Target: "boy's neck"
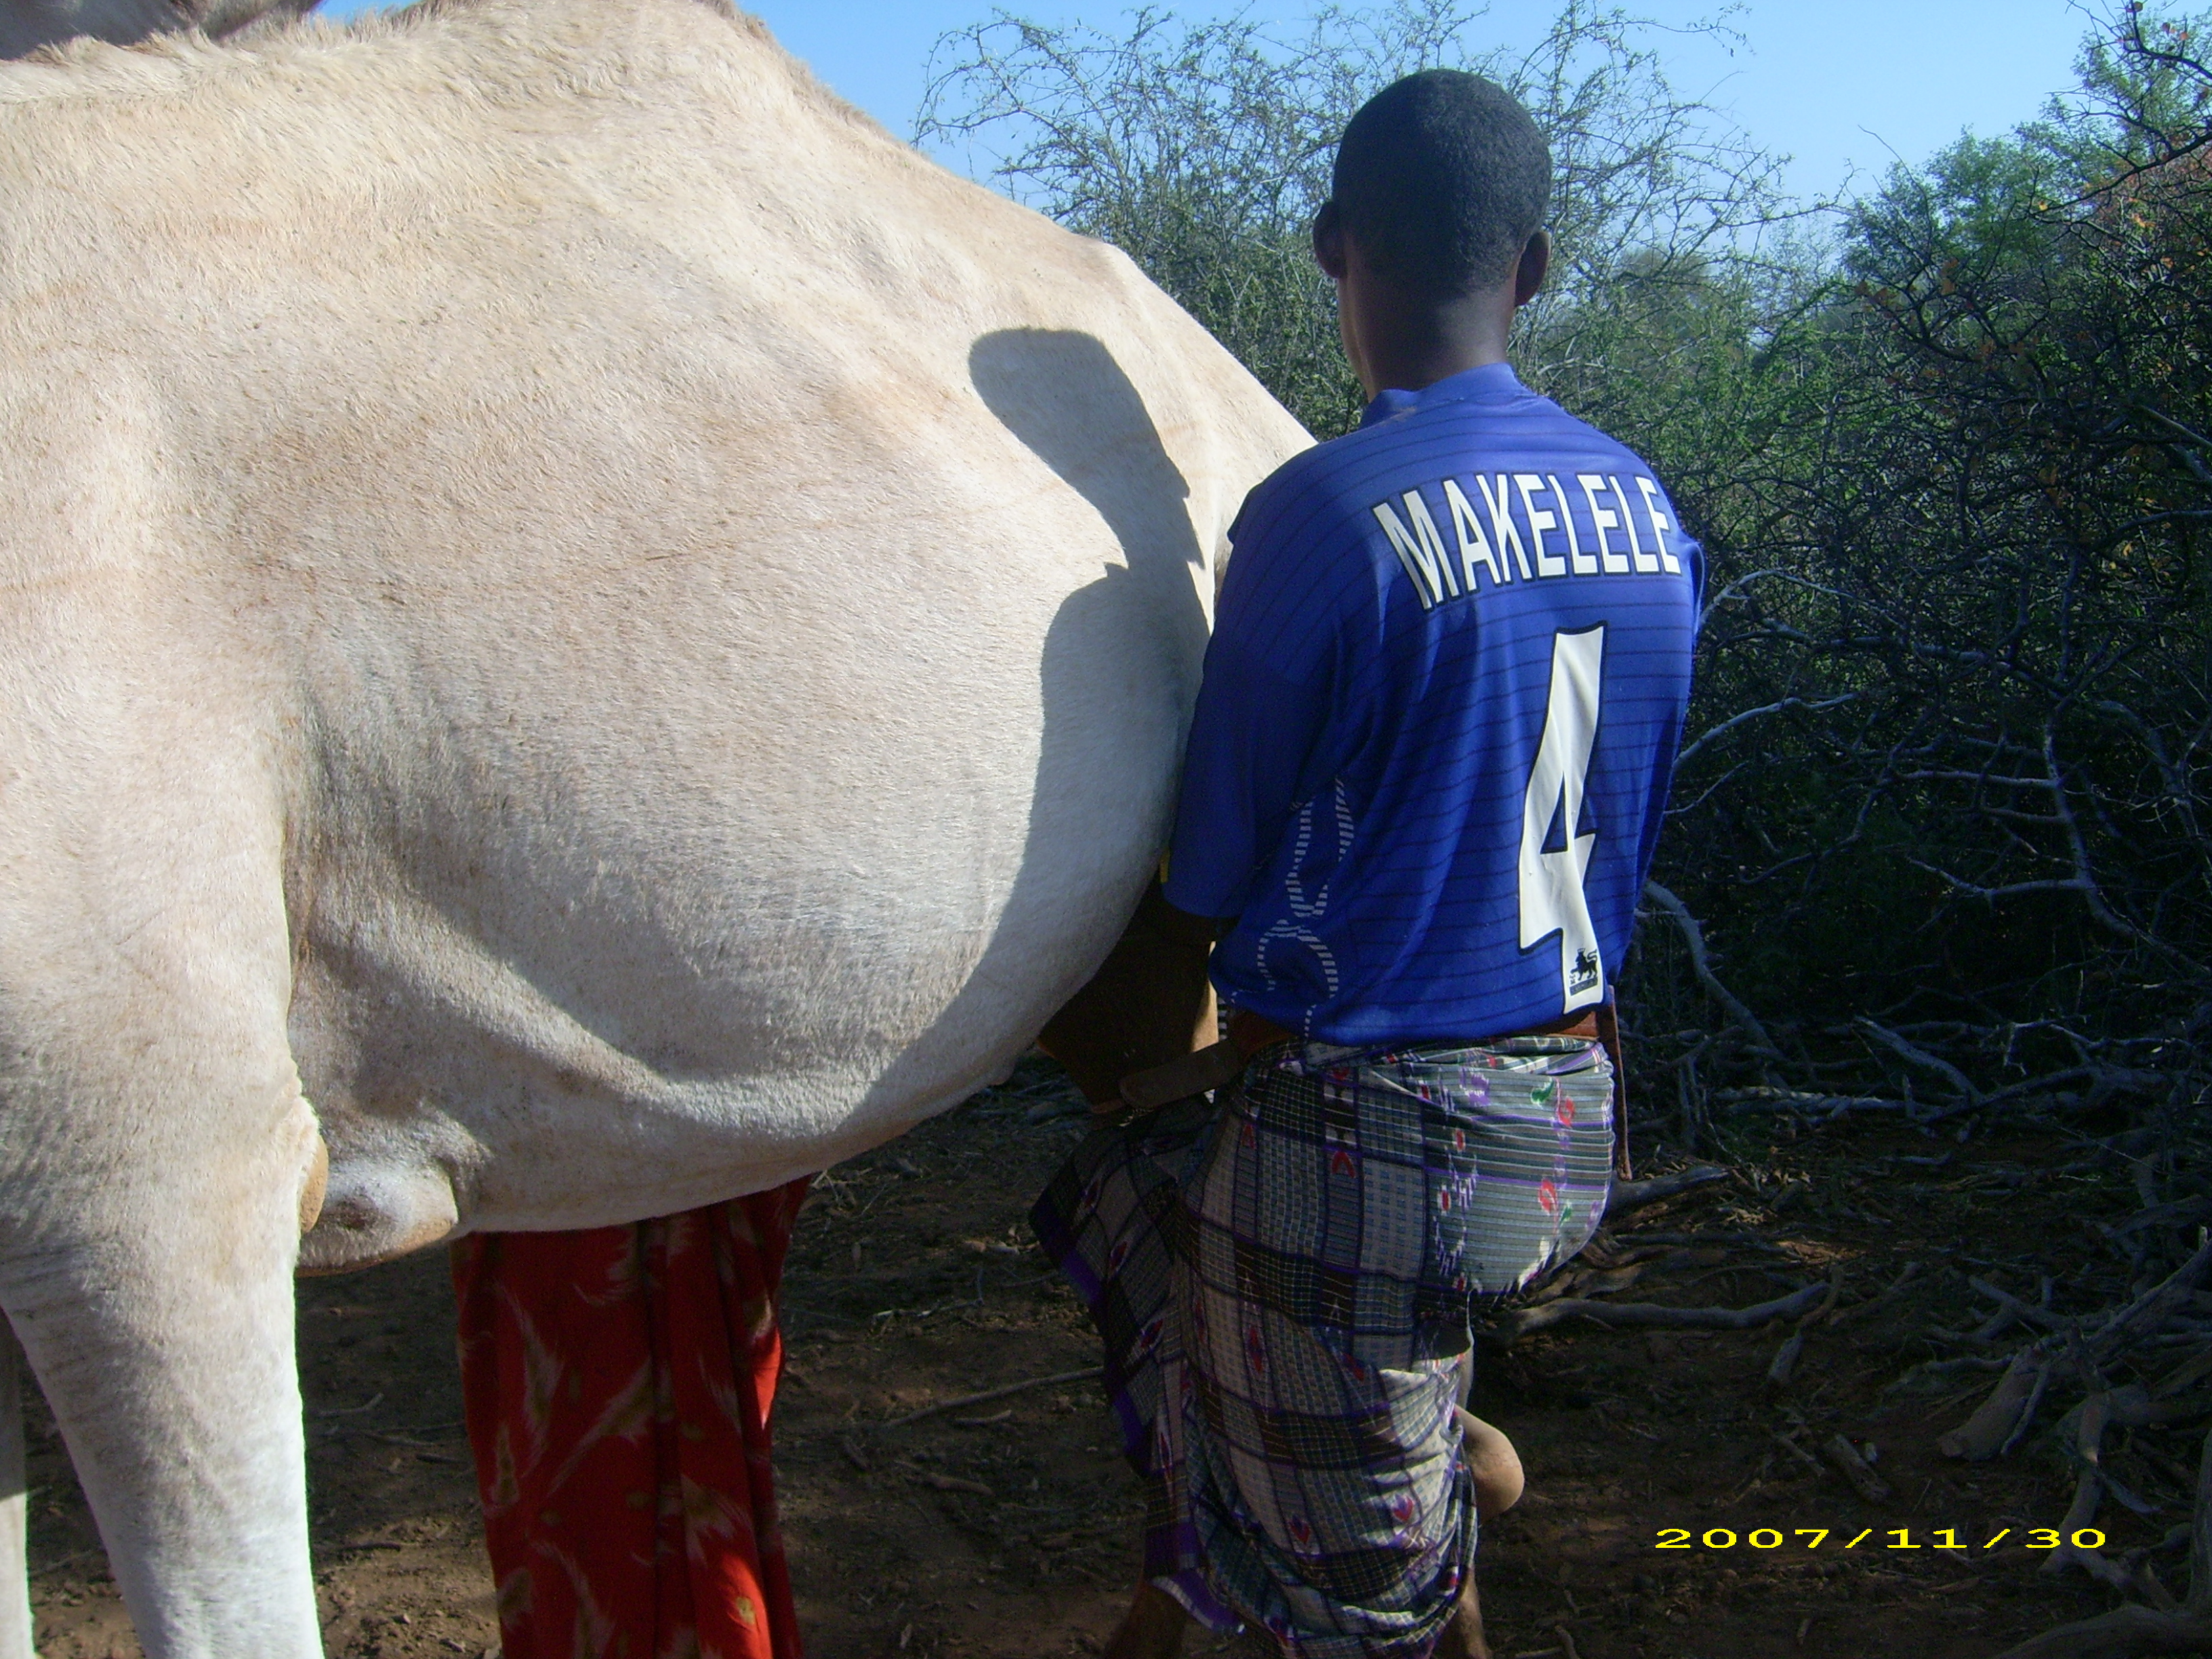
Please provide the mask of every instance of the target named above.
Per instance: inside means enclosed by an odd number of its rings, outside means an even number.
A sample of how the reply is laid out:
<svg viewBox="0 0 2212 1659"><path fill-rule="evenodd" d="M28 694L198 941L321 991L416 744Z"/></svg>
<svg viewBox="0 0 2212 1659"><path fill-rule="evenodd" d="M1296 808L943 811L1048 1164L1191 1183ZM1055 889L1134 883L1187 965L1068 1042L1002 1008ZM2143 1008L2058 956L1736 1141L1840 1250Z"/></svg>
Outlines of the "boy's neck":
<svg viewBox="0 0 2212 1659"><path fill-rule="evenodd" d="M1359 246L1344 234L1332 215L1325 215L1316 233L1316 255L1338 287L1340 331L1347 359L1370 398L1388 388L1415 392L1468 369L1505 361L1514 314L1540 290L1548 270L1551 242L1541 229L1531 237L1510 276L1498 284L1442 296L1400 283L1372 268Z"/></svg>
<svg viewBox="0 0 2212 1659"><path fill-rule="evenodd" d="M1386 389L1417 392L1459 373L1506 360L1512 308L1509 296L1501 307L1498 289L1482 290L1443 301L1413 295L1376 281L1369 273L1369 286L1354 298L1356 276L1343 283L1340 313L1346 354L1370 398Z"/></svg>

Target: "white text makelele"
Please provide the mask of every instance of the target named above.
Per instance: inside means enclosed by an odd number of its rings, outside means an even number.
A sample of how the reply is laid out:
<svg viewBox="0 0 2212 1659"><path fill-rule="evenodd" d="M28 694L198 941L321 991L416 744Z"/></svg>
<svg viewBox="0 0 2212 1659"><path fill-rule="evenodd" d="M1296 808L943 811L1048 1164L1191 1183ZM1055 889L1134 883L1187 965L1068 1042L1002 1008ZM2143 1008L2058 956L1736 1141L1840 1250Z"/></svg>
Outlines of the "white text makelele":
<svg viewBox="0 0 2212 1659"><path fill-rule="evenodd" d="M1417 488L1371 510L1408 576L1423 610L1476 591L1479 568L1493 587L1520 580L1611 574L1680 574L1682 568L1668 539L1676 530L1654 479L1633 476L1634 498L1613 474L1573 474L1585 503L1594 543L1585 547L1570 497L1556 475L1520 472L1472 476L1482 504L1479 509L1455 477L1443 479L1440 489L1456 539L1456 556L1448 549L1425 493ZM1558 510L1537 504L1547 494ZM1639 497L1644 525L1631 503ZM1513 509L1516 495L1522 513L1517 521Z"/></svg>

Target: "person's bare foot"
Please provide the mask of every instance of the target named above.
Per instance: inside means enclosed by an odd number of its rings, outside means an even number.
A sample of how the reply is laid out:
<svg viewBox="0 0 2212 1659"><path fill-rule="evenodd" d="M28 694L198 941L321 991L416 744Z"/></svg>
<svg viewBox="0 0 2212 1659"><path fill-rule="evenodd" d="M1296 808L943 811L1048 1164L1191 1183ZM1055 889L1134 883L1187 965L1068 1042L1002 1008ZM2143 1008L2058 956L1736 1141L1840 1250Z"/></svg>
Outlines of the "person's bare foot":
<svg viewBox="0 0 2212 1659"><path fill-rule="evenodd" d="M1499 1430L1462 1407L1455 1408L1463 1439L1464 1454L1474 1489L1479 1520L1486 1522L1511 1509L1522 1496L1526 1485L1522 1465L1510 1439ZM1475 1623L1480 1631L1479 1613Z"/></svg>
<svg viewBox="0 0 2212 1659"><path fill-rule="evenodd" d="M1129 1610L1105 1648L1102 1659L1175 1659L1191 1620L1176 1599L1148 1582L1139 1584ZM1486 1648L1472 1659L1488 1659Z"/></svg>

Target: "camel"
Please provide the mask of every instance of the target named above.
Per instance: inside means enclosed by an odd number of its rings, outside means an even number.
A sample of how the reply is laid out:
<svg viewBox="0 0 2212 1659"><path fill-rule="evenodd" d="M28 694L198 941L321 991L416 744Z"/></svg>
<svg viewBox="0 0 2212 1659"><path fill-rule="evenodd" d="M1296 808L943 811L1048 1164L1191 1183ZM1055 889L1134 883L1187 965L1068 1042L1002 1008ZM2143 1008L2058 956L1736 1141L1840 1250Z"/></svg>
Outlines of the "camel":
<svg viewBox="0 0 2212 1659"><path fill-rule="evenodd" d="M752 21L715 0L445 0L390 19L258 29L248 46L173 31L126 50L82 40L0 70L0 1305L57 1413L145 1650L160 1659L318 1654L291 1318L295 1271L342 1271L479 1231L609 1225L765 1189L876 1145L1000 1078L1114 945L1158 860L1228 527L1247 489L1310 440L1253 379L1121 255L938 168L823 90ZM0 1431L0 1542L17 1576L0 1603L0 1656L26 1655L20 1436Z"/></svg>

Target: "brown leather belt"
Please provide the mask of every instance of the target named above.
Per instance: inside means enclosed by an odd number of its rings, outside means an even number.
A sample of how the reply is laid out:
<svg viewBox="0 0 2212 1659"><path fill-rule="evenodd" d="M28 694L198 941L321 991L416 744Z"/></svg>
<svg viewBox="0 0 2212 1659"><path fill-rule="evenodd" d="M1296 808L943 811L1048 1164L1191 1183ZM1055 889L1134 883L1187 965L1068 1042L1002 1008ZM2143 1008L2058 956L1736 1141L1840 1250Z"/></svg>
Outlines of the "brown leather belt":
<svg viewBox="0 0 2212 1659"><path fill-rule="evenodd" d="M1119 1084L1119 1100L1100 1103L1094 1109L1103 1113L1152 1111L1171 1102L1225 1085L1258 1054L1279 1044L1299 1040L1297 1033L1249 1010L1236 1010L1228 1020L1227 1035L1221 1042L1172 1061L1125 1076ZM1507 1036L1465 1040L1468 1047L1532 1036L1563 1036L1604 1042L1599 1010L1593 1007L1544 1026Z"/></svg>

